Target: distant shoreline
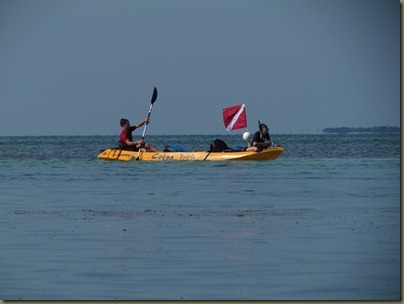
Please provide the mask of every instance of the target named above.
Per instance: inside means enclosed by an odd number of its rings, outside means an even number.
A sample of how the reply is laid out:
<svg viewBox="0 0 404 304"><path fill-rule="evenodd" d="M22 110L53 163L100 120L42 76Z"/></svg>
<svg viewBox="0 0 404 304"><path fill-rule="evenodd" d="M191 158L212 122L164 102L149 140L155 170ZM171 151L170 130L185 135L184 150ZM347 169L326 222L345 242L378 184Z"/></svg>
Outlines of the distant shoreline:
<svg viewBox="0 0 404 304"><path fill-rule="evenodd" d="M400 127L382 126L378 127L370 127L366 128L362 127L355 128L349 127L345 127L327 128L323 129L323 132L328 133L337 133L341 134L352 133L400 133Z"/></svg>

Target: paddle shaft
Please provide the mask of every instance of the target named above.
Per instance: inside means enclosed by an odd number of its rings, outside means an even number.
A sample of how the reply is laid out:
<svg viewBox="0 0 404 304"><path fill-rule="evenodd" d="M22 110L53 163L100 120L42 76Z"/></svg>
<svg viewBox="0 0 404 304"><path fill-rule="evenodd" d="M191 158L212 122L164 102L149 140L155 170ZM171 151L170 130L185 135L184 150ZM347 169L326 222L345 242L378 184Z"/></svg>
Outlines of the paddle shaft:
<svg viewBox="0 0 404 304"><path fill-rule="evenodd" d="M145 125L142 136L142 140L144 140L147 127L148 123L148 121ZM149 109L148 116L147 118L149 119L151 115L153 104L151 104Z"/></svg>
<svg viewBox="0 0 404 304"><path fill-rule="evenodd" d="M152 97L151 99L151 103L148 114L148 119L150 118L154 102L156 101L157 97L157 91L156 86L153 91ZM148 121L145 125L142 136L142 140L144 140L147 127L148 123ZM141 148L139 148L138 155L139 156L135 159L138 160L139 160L140 156Z"/></svg>

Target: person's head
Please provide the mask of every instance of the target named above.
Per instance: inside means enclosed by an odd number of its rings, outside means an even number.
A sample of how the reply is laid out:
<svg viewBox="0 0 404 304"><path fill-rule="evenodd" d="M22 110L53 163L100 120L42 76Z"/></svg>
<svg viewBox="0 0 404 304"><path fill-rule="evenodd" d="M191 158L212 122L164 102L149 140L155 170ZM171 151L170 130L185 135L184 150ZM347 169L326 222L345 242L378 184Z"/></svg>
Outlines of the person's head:
<svg viewBox="0 0 404 304"><path fill-rule="evenodd" d="M123 127L130 127L129 120L127 119L122 118L120 121L120 126Z"/></svg>
<svg viewBox="0 0 404 304"><path fill-rule="evenodd" d="M268 128L266 124L262 123L259 125L259 131L263 134L269 133L268 132Z"/></svg>

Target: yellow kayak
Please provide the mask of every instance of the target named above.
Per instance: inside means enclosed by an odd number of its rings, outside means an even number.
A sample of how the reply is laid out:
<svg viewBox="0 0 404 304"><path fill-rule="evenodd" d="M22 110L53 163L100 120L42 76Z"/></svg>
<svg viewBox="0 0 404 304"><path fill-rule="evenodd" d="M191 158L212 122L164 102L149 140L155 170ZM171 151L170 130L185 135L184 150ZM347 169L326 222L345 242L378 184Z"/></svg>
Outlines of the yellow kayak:
<svg viewBox="0 0 404 304"><path fill-rule="evenodd" d="M140 152L132 151L124 150L117 148L110 148L101 152L97 157L103 160L136 161L139 155L139 160L146 161L205 161L203 160L212 161L243 160L274 160L285 150L281 147L274 147L272 148L266 149L259 152L251 151L212 152L206 151L178 152Z"/></svg>

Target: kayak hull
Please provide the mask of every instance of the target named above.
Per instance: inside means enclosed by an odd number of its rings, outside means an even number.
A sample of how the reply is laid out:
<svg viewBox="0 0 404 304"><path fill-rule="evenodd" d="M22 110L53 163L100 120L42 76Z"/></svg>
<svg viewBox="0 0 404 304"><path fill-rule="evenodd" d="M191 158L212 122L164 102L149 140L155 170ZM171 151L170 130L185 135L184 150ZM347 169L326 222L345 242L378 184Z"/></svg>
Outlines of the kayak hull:
<svg viewBox="0 0 404 304"><path fill-rule="evenodd" d="M148 161L216 161L239 160L254 160L258 161L265 160L273 160L283 153L284 149L281 147L275 147L273 148L266 149L259 152L252 151L222 152L194 151L192 152L140 152L124 150L117 148L110 148L103 151L97 157L104 160L133 161L137 160Z"/></svg>

